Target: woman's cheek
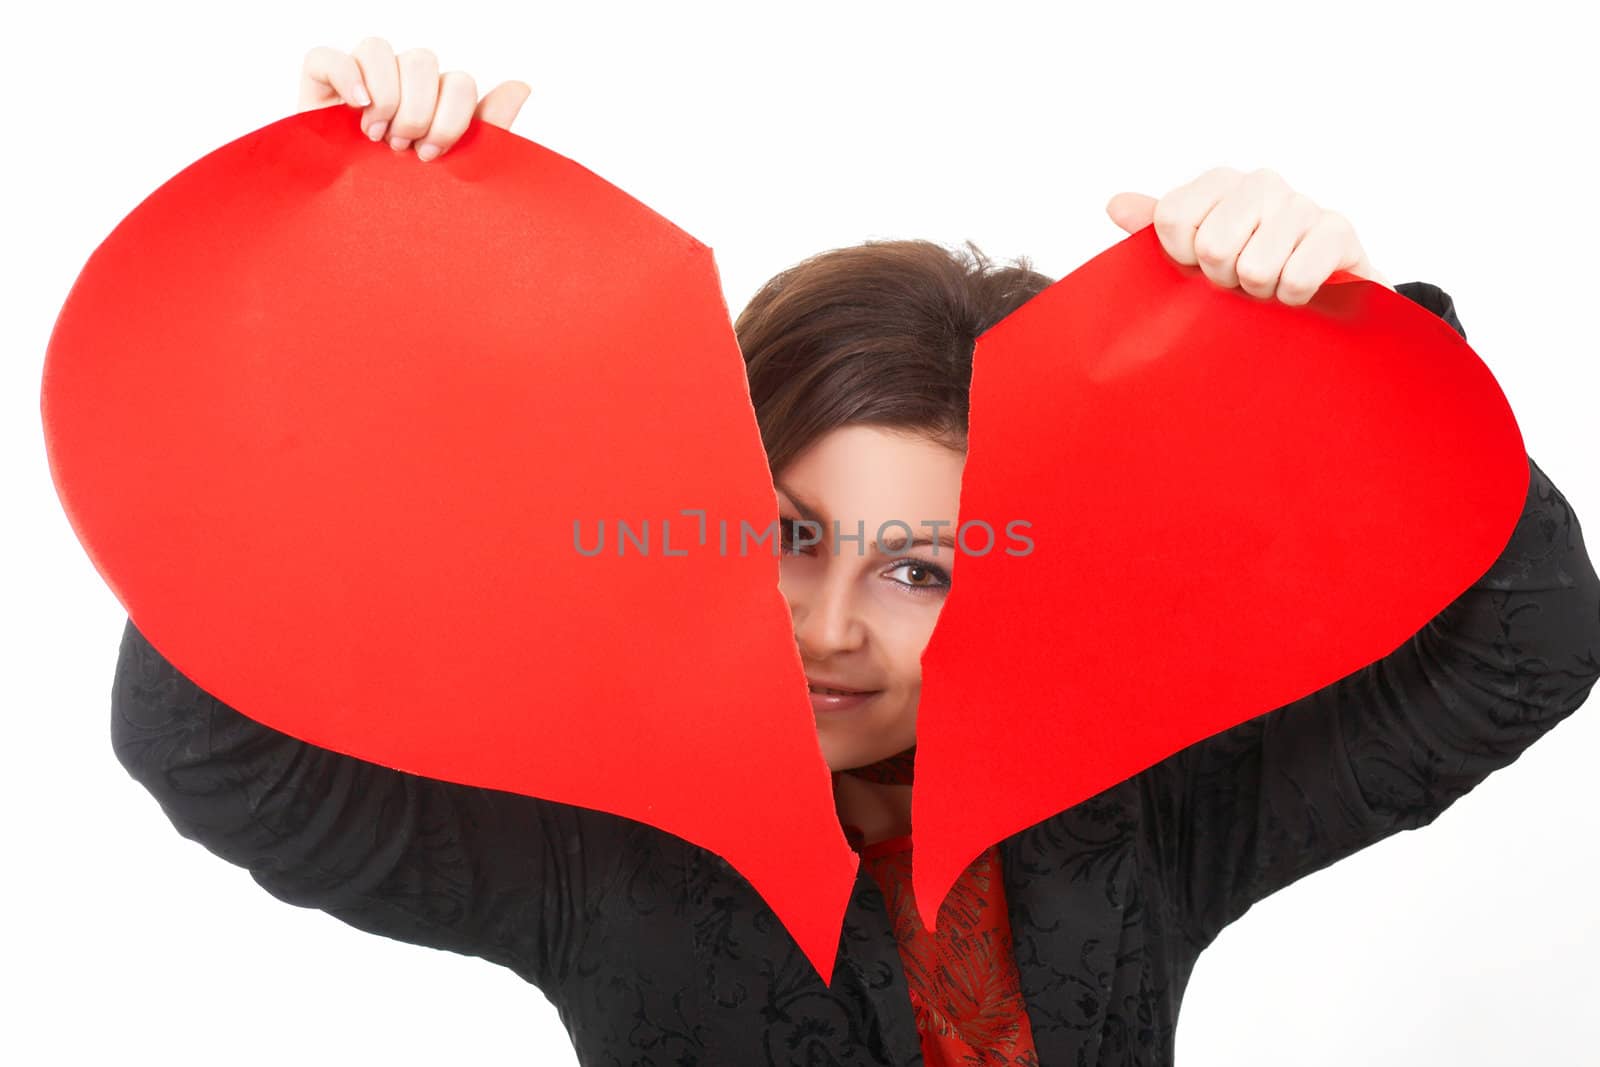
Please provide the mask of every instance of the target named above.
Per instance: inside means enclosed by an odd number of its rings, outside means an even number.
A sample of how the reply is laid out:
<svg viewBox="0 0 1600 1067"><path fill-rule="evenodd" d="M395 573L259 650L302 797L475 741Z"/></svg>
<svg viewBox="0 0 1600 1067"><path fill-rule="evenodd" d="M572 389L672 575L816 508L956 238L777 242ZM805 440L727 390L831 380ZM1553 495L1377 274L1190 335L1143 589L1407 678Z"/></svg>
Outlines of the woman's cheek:
<svg viewBox="0 0 1600 1067"><path fill-rule="evenodd" d="M779 557L778 588L793 607L797 602L803 603L815 581L817 571L816 562L813 558L802 555L784 555Z"/></svg>
<svg viewBox="0 0 1600 1067"><path fill-rule="evenodd" d="M909 678L920 678L920 658L931 637L946 598L942 595L910 592L886 588L878 598L877 613L881 621L880 628L891 647L894 661L907 666L898 672Z"/></svg>

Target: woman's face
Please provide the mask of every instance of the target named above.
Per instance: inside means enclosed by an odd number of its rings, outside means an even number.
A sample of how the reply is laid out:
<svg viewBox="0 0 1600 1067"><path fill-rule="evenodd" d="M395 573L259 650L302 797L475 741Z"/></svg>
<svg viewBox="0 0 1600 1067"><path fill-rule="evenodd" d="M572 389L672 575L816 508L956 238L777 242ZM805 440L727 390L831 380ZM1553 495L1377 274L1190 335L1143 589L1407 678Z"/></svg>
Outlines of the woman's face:
<svg viewBox="0 0 1600 1067"><path fill-rule="evenodd" d="M783 548L779 587L789 603L799 651L810 686L822 754L833 772L863 766L899 753L914 744L923 651L945 600L955 560L954 542L964 453L923 437L860 425L840 428L817 440L775 477ZM845 698L817 692L822 688L857 690L866 695Z"/></svg>

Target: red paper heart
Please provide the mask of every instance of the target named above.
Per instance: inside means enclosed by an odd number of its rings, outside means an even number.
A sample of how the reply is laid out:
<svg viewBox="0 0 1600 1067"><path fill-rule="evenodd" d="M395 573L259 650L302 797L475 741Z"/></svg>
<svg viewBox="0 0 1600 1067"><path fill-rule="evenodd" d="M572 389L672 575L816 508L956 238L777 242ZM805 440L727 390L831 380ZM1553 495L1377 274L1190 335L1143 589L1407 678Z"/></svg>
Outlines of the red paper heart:
<svg viewBox="0 0 1600 1067"><path fill-rule="evenodd" d="M201 159L140 204L92 256L64 306L48 349L42 405L52 474L74 530L142 633L200 686L260 721L311 742L407 771L597 808L653 824L725 856L765 899L822 976L830 975L857 862L839 828L769 543L739 552L740 522L765 531L777 509L710 251L583 168L517 136L476 123L449 154L429 164L370 146L345 108L329 108L276 122ZM964 864L993 841L1067 807L1193 741L1306 693L1388 652L1484 571L1510 534L1526 488L1525 456L1503 396L1473 353L1435 317L1371 283L1327 287L1307 309L1255 301L1171 262L1147 228L1085 265L983 337L977 355L962 520L1033 521L1031 557L967 556L927 654L919 723L916 890L926 922ZM652 552L584 557L573 545L572 520L650 522Z"/></svg>
<svg viewBox="0 0 1600 1067"><path fill-rule="evenodd" d="M778 514L744 372L710 250L584 168L527 140L476 122L448 155L428 164L365 141L354 115L339 107L284 118L198 160L141 203L94 252L69 295L48 345L42 402L51 474L76 534L141 633L199 686L258 721L313 743L405 771L601 809L652 824L725 856L769 902L821 973L829 976L858 862L840 828L771 543L738 554L739 522L763 532ZM605 553L591 558L576 551L574 519L587 549L606 522ZM622 542L619 520L650 543Z"/></svg>
<svg viewBox="0 0 1600 1067"><path fill-rule="evenodd" d="M1487 571L1508 542L1525 500L1530 469L1516 421L1491 373L1460 336L1438 317L1374 282L1335 278L1300 308L1223 288L1167 255L1148 226L1070 273L984 334L976 345L959 524L983 520L1000 535L985 555L983 528L974 524L924 660L913 812L915 894L925 927L963 868L991 844L1098 793L1190 744L1303 697L1388 655ZM1025 520L1032 549L1004 533L1011 520Z"/></svg>

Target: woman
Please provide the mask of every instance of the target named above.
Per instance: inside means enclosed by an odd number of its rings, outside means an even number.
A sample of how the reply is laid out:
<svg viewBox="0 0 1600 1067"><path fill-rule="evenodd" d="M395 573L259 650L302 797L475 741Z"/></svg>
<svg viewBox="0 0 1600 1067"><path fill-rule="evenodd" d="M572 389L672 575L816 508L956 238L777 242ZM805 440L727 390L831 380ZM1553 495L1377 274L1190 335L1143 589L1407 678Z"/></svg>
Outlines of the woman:
<svg viewBox="0 0 1600 1067"><path fill-rule="evenodd" d="M789 548L779 565L842 823L863 860L832 985L825 985L755 892L720 858L680 838L608 813L408 775L309 745L256 723L192 685L128 624L116 672L112 732L118 759L156 796L180 832L243 867L272 895L388 937L491 959L540 987L557 1007L583 1063L705 1064L1170 1064L1180 998L1199 952L1257 900L1395 832L1424 825L1581 705L1600 672L1600 585L1568 503L1532 461L1526 508L1502 556L1482 578L1392 655L1314 694L1193 745L1088 800L998 843L968 869L942 908L937 943L917 922L906 882L919 660L956 571L953 549L919 544L834 552L829 532L909 515L954 525L964 452L970 362L976 337L1050 283L1022 262L1007 268L923 242L881 242L824 253L786 270L761 289L735 323ZM1271 176L1217 169L1157 200L1123 193L1107 209L1130 232L1153 222L1169 254L1257 297L1303 304L1337 268L1380 281L1348 226ZM428 161L448 152L472 117L508 127L529 91L509 81L477 101L475 84L418 49L396 56L384 41L368 38L352 54L314 48L302 72L302 106L354 105L370 138ZM1460 330L1450 298L1432 284L1392 286Z"/></svg>

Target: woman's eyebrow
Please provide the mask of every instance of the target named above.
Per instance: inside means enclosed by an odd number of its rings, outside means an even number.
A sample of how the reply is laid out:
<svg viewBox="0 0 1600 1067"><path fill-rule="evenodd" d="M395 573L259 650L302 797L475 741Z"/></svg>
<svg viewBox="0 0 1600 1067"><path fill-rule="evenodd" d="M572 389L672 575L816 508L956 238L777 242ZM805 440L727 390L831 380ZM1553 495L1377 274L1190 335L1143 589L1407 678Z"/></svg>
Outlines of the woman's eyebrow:
<svg viewBox="0 0 1600 1067"><path fill-rule="evenodd" d="M826 526L826 520L822 517L820 510L802 498L782 483L775 481L774 486L787 496L801 514L802 518L815 523Z"/></svg>
<svg viewBox="0 0 1600 1067"><path fill-rule="evenodd" d="M956 546L954 535L941 528L937 537L914 537L907 541L903 535L904 526L890 527L901 536L890 535L882 541L873 541L873 548L880 555L902 552L908 547L925 546L942 546L954 550ZM831 526L822 516L820 509L804 499L780 482L774 482L774 487L784 494L801 514L802 518L823 527L823 533L831 532Z"/></svg>
<svg viewBox="0 0 1600 1067"><path fill-rule="evenodd" d="M941 530L936 539L924 536L912 538L909 542L902 537L890 537L882 542L875 542L878 551L883 554L903 551L906 547L927 546L941 546L950 548L954 550L956 546L954 536Z"/></svg>

